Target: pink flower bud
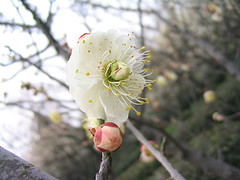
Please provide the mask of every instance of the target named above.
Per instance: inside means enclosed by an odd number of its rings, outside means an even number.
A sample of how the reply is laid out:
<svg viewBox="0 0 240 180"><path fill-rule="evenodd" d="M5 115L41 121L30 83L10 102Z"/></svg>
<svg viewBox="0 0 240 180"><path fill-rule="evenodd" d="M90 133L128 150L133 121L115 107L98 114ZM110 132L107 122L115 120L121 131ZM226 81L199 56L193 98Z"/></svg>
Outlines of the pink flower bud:
<svg viewBox="0 0 240 180"><path fill-rule="evenodd" d="M115 151L121 146L122 142L122 137L123 135L120 129L115 123L110 122L103 124L95 130L95 133L94 130L90 130L93 134L94 132L94 142L96 147L102 152L111 152Z"/></svg>
<svg viewBox="0 0 240 180"><path fill-rule="evenodd" d="M142 144L141 149L141 153L142 153L148 156L152 156L151 152ZM151 140L149 141L153 146L154 147L157 149L158 149L158 146L156 142Z"/></svg>

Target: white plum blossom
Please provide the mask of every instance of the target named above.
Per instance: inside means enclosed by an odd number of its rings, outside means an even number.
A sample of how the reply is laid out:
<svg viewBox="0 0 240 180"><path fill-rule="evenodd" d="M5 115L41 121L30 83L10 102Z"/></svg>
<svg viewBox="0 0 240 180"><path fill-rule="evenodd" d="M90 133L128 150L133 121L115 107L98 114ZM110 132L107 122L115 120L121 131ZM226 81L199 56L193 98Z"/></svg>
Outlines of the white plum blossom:
<svg viewBox="0 0 240 180"><path fill-rule="evenodd" d="M142 91L144 87L148 87L151 91L151 86L154 81L145 79L145 77L150 75L151 71L143 66L151 59L150 51L144 51L145 47L138 49L135 46L135 37L133 33L126 35L121 35L115 30L110 30L106 32L95 32L90 34L86 33L79 39L77 46L72 49L72 53L67 65L67 81L69 85L70 91L73 97L81 110L86 113L88 117L95 118L100 118L113 123L119 124L127 120L129 112L132 108L139 116L141 113L136 111L133 105L142 105L148 102L148 98L144 98L138 96Z"/></svg>

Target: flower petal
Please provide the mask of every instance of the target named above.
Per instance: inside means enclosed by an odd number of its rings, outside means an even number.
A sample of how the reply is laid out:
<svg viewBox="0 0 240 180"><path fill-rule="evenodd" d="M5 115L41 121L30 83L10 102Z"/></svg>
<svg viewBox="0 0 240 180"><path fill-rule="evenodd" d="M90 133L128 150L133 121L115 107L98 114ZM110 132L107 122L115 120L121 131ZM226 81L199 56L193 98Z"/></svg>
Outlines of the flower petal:
<svg viewBox="0 0 240 180"><path fill-rule="evenodd" d="M126 121L128 117L129 112L130 111L125 109L125 108L120 102L117 96L112 93L111 91L103 90L104 91L100 91L99 94L100 101L103 107L106 114L107 120L106 118L107 122L113 122L119 125L121 123Z"/></svg>
<svg viewBox="0 0 240 180"><path fill-rule="evenodd" d="M102 85L99 83L86 90L84 90L80 87L82 86L77 86L71 87L70 85L70 91L76 102L81 110L86 113L89 117L92 117L104 119L106 118L104 110L101 103L100 102L98 95L96 92L100 89L101 89Z"/></svg>

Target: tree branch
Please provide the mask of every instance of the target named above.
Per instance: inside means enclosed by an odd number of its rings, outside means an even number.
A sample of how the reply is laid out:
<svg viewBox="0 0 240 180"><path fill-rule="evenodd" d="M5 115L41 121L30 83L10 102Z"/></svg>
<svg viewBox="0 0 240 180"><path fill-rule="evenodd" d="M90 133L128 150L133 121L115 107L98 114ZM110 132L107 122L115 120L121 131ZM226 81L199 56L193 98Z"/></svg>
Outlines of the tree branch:
<svg viewBox="0 0 240 180"><path fill-rule="evenodd" d="M169 173L170 174L172 179L177 180L185 180L185 179L182 175L178 173L176 169L174 169L163 154L164 153L162 153L154 148L149 142L141 133L141 132L136 129L132 123L128 120L127 119L126 125L132 132L140 142L146 146L147 148L155 157L163 166Z"/></svg>
<svg viewBox="0 0 240 180"><path fill-rule="evenodd" d="M69 54L67 50L57 42L57 41L52 35L50 31L50 27L48 26L47 22L45 23L37 14L30 6L25 0L21 0L21 1L23 5L32 15L37 24L37 25L42 31L45 35L49 41L52 46L54 46L54 47L58 54L62 56L67 60L68 60L70 55Z"/></svg>
<svg viewBox="0 0 240 180"><path fill-rule="evenodd" d="M106 180L110 179L108 177L110 173L112 161L111 154L109 153L102 153L102 162L101 162L99 171L96 175L96 176L95 180Z"/></svg>
<svg viewBox="0 0 240 180"><path fill-rule="evenodd" d="M0 175L1 179L26 179L43 180L41 179L48 180L56 180L56 178L40 170L39 169L20 158L1 147L0 148L0 162L1 160L0 167Z"/></svg>

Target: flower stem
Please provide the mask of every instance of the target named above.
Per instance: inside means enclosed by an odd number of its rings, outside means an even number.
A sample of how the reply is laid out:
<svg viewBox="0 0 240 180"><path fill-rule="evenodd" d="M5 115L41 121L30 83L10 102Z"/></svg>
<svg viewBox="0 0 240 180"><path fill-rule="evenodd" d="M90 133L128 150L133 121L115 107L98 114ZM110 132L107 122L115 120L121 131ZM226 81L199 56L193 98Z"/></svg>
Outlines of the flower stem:
<svg viewBox="0 0 240 180"><path fill-rule="evenodd" d="M108 180L109 178L109 176L111 168L112 160L111 155L110 153L102 152L102 161L100 165L99 171L96 175L96 176L95 180ZM98 119L100 126L102 123L103 125L105 121L102 119Z"/></svg>

